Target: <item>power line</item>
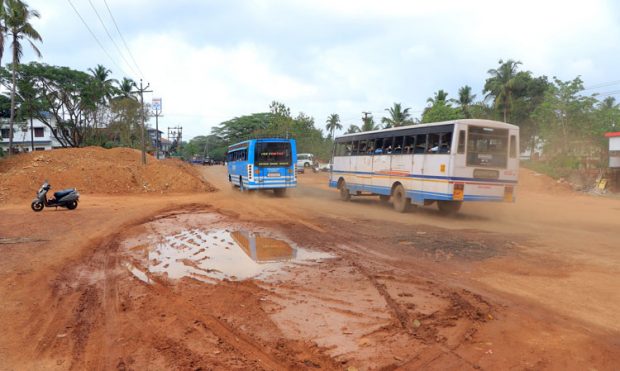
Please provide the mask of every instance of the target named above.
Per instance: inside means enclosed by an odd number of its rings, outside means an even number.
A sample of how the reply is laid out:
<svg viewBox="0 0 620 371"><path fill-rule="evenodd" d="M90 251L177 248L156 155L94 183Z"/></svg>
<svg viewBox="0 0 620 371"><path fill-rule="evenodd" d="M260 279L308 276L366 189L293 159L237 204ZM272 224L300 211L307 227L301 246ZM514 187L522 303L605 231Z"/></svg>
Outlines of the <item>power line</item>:
<svg viewBox="0 0 620 371"><path fill-rule="evenodd" d="M138 74L134 68L129 63L110 34L102 19L94 5L93 6L92 0L88 0L91 7L95 13L108 37L112 42L117 51L127 66L131 69L134 74L138 75Z"/></svg>
<svg viewBox="0 0 620 371"><path fill-rule="evenodd" d="M100 47L112 62L119 70L123 70L116 62L107 51L99 40L90 28L81 15L74 5L72 4L71 0L67 0L84 25Z"/></svg>
<svg viewBox="0 0 620 371"><path fill-rule="evenodd" d="M106 7L116 29L128 53L130 57L134 63L141 77L144 78L144 74L143 73L132 54L125 40L111 11L108 5L106 0L104 0L104 3Z"/></svg>
<svg viewBox="0 0 620 371"><path fill-rule="evenodd" d="M616 81L614 81L596 84L582 89L582 91L596 89L600 88L607 87L620 84L620 80Z"/></svg>

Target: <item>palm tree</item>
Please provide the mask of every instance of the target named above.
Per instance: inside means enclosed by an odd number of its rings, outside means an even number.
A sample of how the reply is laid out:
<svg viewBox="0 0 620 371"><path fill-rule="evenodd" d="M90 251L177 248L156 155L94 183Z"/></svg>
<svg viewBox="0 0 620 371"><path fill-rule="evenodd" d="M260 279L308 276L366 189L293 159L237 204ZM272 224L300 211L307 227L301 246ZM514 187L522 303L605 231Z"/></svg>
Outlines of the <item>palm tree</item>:
<svg viewBox="0 0 620 371"><path fill-rule="evenodd" d="M41 53L35 45L33 41L42 41L41 35L34 28L30 22L32 17L40 18L40 14L35 10L31 10L28 5L19 0L4 0L4 4L2 16L7 34L11 41L12 55L12 78L11 101L11 112L9 124L9 155L11 154L13 142L13 130L15 118L15 107L16 81L18 65L23 53L22 45L20 40L26 38L37 56L41 58Z"/></svg>
<svg viewBox="0 0 620 371"><path fill-rule="evenodd" d="M360 127L354 124L351 124L347 130L345 134L349 134L361 132L361 131Z"/></svg>
<svg viewBox="0 0 620 371"><path fill-rule="evenodd" d="M338 114L335 113L330 115L327 119L326 124L326 128L329 133L330 131L330 136L333 141L334 137L334 131L336 130L340 130L342 129L342 125L340 123L340 119Z"/></svg>
<svg viewBox="0 0 620 371"><path fill-rule="evenodd" d="M112 72L112 71L100 64L93 68L89 68L88 70L93 77L96 85L97 95L97 99L98 103L102 101L109 100L116 91L117 90L115 86L119 82L115 79L109 78Z"/></svg>
<svg viewBox="0 0 620 371"><path fill-rule="evenodd" d="M363 132L368 131L378 130L378 125L375 124L373 116L369 115L362 118L363 122L359 130Z"/></svg>
<svg viewBox="0 0 620 371"><path fill-rule="evenodd" d="M131 79L126 77L124 77L122 81L118 84L117 98L128 98L137 99L134 94L134 93L133 89L136 87L136 83Z"/></svg>
<svg viewBox="0 0 620 371"><path fill-rule="evenodd" d="M4 52L5 34L6 36L7 31L5 19L5 7L4 0L0 0L0 66L2 66L1 62Z"/></svg>
<svg viewBox="0 0 620 371"><path fill-rule="evenodd" d="M447 100L448 93L446 92L442 89L439 89L434 95L434 97L431 97L427 98L427 103L430 103L432 107L436 104L440 104L441 103L446 104Z"/></svg>
<svg viewBox="0 0 620 371"><path fill-rule="evenodd" d="M385 124L385 128L397 127L414 123L411 119L410 108L402 109L401 103L394 103L393 107L384 109L389 112L389 117L382 117L381 122Z"/></svg>
<svg viewBox="0 0 620 371"><path fill-rule="evenodd" d="M471 113L469 112L469 108L472 104L476 96L475 94L471 94L471 86L465 85L458 90L459 98L452 101L459 105L466 119L467 118L471 118Z"/></svg>
<svg viewBox="0 0 620 371"><path fill-rule="evenodd" d="M491 69L487 72L492 76L486 80L483 93L488 93L485 98L494 98L494 104L496 108L502 108L503 112L503 119L506 123L509 107L511 104L512 94L515 89L515 83L518 72L518 66L522 63L519 61L515 61L510 59L504 62L501 58L498 63L500 64L499 69Z"/></svg>

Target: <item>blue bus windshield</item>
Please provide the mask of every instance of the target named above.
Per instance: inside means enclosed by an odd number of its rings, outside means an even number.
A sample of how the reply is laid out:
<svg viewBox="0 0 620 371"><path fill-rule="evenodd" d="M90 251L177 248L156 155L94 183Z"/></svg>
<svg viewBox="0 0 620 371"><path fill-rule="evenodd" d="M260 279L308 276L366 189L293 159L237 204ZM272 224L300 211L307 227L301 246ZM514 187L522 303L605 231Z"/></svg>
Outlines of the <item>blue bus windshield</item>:
<svg viewBox="0 0 620 371"><path fill-rule="evenodd" d="M255 165L262 167L286 167L291 166L292 160L291 142L256 142L255 159Z"/></svg>

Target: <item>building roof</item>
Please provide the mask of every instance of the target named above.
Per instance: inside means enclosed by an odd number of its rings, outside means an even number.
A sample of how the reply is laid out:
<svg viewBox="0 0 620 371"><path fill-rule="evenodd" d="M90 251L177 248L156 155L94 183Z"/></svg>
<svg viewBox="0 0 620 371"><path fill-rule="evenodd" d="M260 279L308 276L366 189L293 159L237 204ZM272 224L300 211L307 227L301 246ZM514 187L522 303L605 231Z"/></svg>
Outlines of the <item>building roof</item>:
<svg viewBox="0 0 620 371"><path fill-rule="evenodd" d="M608 132L610 133L605 133L605 137L611 138L612 137L620 137L620 132Z"/></svg>

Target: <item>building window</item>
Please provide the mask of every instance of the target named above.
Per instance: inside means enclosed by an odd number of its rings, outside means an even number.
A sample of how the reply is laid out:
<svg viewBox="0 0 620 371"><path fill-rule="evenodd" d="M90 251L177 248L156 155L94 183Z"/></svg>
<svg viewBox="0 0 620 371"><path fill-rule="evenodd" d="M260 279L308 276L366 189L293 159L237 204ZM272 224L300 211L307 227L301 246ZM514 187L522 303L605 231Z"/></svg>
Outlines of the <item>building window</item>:
<svg viewBox="0 0 620 371"><path fill-rule="evenodd" d="M0 130L2 138L9 138L10 130L11 129L3 129L5 128L1 129Z"/></svg>
<svg viewBox="0 0 620 371"><path fill-rule="evenodd" d="M40 127L38 128L34 128L34 136L37 137L43 137L44 135L44 128Z"/></svg>

